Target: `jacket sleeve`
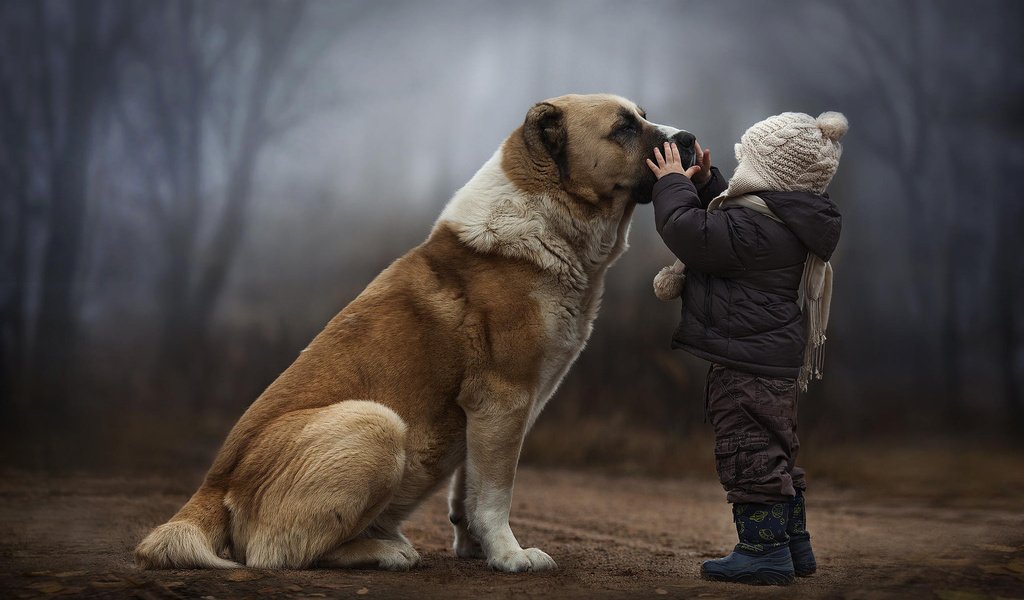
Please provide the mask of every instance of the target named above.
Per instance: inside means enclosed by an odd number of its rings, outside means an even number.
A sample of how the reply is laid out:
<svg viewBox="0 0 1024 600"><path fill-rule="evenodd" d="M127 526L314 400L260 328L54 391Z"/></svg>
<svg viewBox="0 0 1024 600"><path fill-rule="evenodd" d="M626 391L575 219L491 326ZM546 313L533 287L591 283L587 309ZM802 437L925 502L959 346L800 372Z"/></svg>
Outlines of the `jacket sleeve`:
<svg viewBox="0 0 1024 600"><path fill-rule="evenodd" d="M717 167L711 166L711 177L702 185L697 187L697 192L702 208L706 209L711 200L723 192L727 187L728 183L722 175Z"/></svg>
<svg viewBox="0 0 1024 600"><path fill-rule="evenodd" d="M745 269L734 244L733 225L727 211L718 210L709 212L703 208L697 192L690 180L683 175L672 173L661 178L655 185L652 193L656 225L656 229L669 249L689 268L712 274Z"/></svg>

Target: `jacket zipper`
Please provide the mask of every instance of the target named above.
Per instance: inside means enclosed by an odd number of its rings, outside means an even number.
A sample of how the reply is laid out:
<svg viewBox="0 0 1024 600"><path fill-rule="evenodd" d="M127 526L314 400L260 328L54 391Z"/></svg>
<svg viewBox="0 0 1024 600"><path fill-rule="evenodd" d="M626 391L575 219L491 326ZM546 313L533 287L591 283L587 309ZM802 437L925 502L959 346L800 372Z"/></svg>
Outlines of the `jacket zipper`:
<svg viewBox="0 0 1024 600"><path fill-rule="evenodd" d="M711 311L711 288L710 281L707 281L705 288L705 312L707 316L709 326L714 325L714 318Z"/></svg>

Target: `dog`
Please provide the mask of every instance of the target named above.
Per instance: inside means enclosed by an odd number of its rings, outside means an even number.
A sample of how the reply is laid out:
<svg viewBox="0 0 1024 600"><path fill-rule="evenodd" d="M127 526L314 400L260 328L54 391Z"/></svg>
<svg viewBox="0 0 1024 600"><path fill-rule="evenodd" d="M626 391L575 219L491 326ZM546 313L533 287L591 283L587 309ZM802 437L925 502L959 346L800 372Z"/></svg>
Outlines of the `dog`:
<svg viewBox="0 0 1024 600"><path fill-rule="evenodd" d="M620 96L603 94L562 96L533 105L522 124L447 204L426 240L390 265L333 319L244 413L228 436L199 489L176 515L143 538L134 555L141 568L374 568L406 571L417 564L420 556L399 529L404 519L445 480L450 478L449 515L454 528L454 553L461 558L486 558L490 568L505 572L540 571L557 567L551 556L536 548L522 548L508 525L513 486L522 440L588 340L600 305L606 271L625 250L634 205L649 202L654 179L645 162L655 146L676 141L685 160L693 161L693 134L649 122L642 108Z"/></svg>

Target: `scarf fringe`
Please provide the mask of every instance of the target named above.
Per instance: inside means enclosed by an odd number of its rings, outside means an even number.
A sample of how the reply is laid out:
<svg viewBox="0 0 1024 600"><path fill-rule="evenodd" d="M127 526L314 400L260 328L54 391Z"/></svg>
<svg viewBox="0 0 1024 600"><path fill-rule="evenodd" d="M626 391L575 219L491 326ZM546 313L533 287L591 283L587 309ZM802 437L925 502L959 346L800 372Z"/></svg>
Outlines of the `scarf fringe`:
<svg viewBox="0 0 1024 600"><path fill-rule="evenodd" d="M833 275L831 264L809 252L805 265L798 297L798 303L804 315L807 338L804 353L804 361L798 377L798 383L802 391L807 391L808 385L811 379L821 380L823 376L824 344L827 339L826 332L829 317Z"/></svg>

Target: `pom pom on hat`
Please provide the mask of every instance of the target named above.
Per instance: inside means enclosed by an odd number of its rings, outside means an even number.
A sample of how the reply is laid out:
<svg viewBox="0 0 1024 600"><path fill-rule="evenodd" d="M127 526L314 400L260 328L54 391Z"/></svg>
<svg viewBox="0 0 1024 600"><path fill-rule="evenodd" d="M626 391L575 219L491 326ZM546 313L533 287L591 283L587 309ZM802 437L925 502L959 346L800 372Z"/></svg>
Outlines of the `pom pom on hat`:
<svg viewBox="0 0 1024 600"><path fill-rule="evenodd" d="M682 291L685 279L683 263L677 260L672 265L662 268L656 276L654 280L654 291L657 298L663 301L668 301L681 296Z"/></svg>
<svg viewBox="0 0 1024 600"><path fill-rule="evenodd" d="M817 117L816 122L824 137L834 142L839 140L848 130L849 126L847 118L842 113L829 111L823 113Z"/></svg>

